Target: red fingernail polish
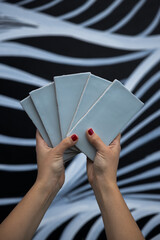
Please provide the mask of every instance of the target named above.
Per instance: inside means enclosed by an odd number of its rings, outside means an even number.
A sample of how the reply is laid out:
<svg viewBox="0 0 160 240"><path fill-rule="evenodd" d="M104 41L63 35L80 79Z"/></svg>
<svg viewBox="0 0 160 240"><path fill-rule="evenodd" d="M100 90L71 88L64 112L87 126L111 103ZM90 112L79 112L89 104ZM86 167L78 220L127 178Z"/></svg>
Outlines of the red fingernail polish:
<svg viewBox="0 0 160 240"><path fill-rule="evenodd" d="M88 131L89 136L90 135L93 135L94 132L92 128L91 127Z"/></svg>
<svg viewBox="0 0 160 240"><path fill-rule="evenodd" d="M75 134L74 133L71 137L73 141L76 141L78 138L79 137Z"/></svg>

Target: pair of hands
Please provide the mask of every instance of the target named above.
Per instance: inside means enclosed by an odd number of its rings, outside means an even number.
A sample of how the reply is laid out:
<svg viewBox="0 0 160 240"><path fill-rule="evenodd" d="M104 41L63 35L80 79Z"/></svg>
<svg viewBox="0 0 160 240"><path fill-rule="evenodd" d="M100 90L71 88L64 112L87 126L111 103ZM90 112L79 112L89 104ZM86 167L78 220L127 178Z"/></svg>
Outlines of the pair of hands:
<svg viewBox="0 0 160 240"><path fill-rule="evenodd" d="M94 162L87 158L87 171L88 179L94 191L97 191L102 184L105 184L105 186L113 185L117 183L117 169L119 160L120 148L120 133L109 146L105 145L98 135L91 129L86 131L86 136L88 140L97 150L96 156L95 157ZM36 145L37 159L38 169L37 182L42 185L51 190L56 188L57 193L62 186L65 180L65 171L63 159L63 153L69 148L75 145L78 140L78 136L75 134L62 140L60 144L53 148L48 147L47 145L40 135L37 130L36 137Z"/></svg>
<svg viewBox="0 0 160 240"><path fill-rule="evenodd" d="M58 145L54 148L49 148L37 130L36 138L37 142L36 147L37 155L38 173L36 182L22 200L7 217L0 226L0 234L3 239L31 239L46 211L63 184L65 179L65 172L63 158L63 153L69 148L75 145L78 140L78 136L76 134L66 138ZM94 161L87 159L87 171L88 179L94 191L102 216L107 237L108 240L117 240L121 239L126 240L130 239L145 240L132 216L118 188L116 178L120 149L120 135L118 135L110 145L106 146L99 137L91 128L86 133L88 140L97 150L97 151ZM18 227L21 223L21 228Z"/></svg>

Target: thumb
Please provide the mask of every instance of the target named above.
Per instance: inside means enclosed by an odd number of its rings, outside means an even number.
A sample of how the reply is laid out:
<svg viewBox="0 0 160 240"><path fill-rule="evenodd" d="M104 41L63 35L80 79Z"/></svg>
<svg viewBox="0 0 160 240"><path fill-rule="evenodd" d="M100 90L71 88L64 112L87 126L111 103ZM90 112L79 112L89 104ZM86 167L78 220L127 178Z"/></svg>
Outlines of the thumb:
<svg viewBox="0 0 160 240"><path fill-rule="evenodd" d="M105 144L98 135L94 132L92 128L91 128L87 130L86 133L88 141L95 147L97 151L103 151L106 146Z"/></svg>
<svg viewBox="0 0 160 240"><path fill-rule="evenodd" d="M115 150L120 152L121 148L120 142L121 136L121 134L118 134L116 138L110 143L109 147Z"/></svg>
<svg viewBox="0 0 160 240"><path fill-rule="evenodd" d="M54 152L55 150L57 154L63 155L63 154L65 151L66 150L71 147L75 145L76 144L78 140L78 136L75 134L72 135L68 137L67 137L60 142L54 149Z"/></svg>

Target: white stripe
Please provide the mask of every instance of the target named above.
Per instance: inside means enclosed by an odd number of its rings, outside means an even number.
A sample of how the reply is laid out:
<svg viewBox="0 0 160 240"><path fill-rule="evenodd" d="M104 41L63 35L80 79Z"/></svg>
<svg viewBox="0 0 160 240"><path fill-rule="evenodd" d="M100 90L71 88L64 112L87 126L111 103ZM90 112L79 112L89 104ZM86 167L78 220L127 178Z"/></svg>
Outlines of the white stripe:
<svg viewBox="0 0 160 240"><path fill-rule="evenodd" d="M62 233L60 237L60 240L73 239L74 239L75 235L78 233L79 229L81 229L86 223L87 225L87 222L99 214L99 211L97 210L95 211L93 211L90 213L87 212L78 214L65 228ZM71 230L72 228L72 232Z"/></svg>
<svg viewBox="0 0 160 240"><path fill-rule="evenodd" d="M89 231L87 235L86 240L97 240L101 232L102 232L104 228L104 224L102 220L102 219L101 215L96 222L94 222Z"/></svg>
<svg viewBox="0 0 160 240"><path fill-rule="evenodd" d="M143 180L147 178L148 179L156 176L160 176L160 167L156 167L156 168L146 171L140 174L136 174L138 175L131 177L126 178L128 179L120 180L118 182L118 186L120 187L126 184L132 183L139 180Z"/></svg>
<svg viewBox="0 0 160 240"><path fill-rule="evenodd" d="M97 1L95 0L89 0L87 1L81 6L74 10L70 12L65 14L58 17L59 19L64 20L72 18L80 14L84 11L85 11L90 7Z"/></svg>
<svg viewBox="0 0 160 240"><path fill-rule="evenodd" d="M20 82L20 83L32 85L37 86L41 86L45 85L49 83L49 81L34 75L19 69L2 64L0 64L0 77L4 79L11 80L16 82Z"/></svg>
<svg viewBox="0 0 160 240"><path fill-rule="evenodd" d="M16 3L17 5L21 5L28 4L28 3L36 1L37 0L23 0L21 1Z"/></svg>
<svg viewBox="0 0 160 240"><path fill-rule="evenodd" d="M103 58L82 58L66 56L61 55L54 53L50 53L50 52L33 47L17 43L1 43L0 48L0 56L10 56L27 57L37 59L44 60L56 63L77 66L98 66L109 65L118 64L124 62L132 61L136 59L142 58L146 56L151 52L150 50L142 51L137 53L133 53L115 57Z"/></svg>
<svg viewBox="0 0 160 240"><path fill-rule="evenodd" d="M140 185L127 187L125 188L121 188L120 190L122 194L126 194L134 192L136 193L137 192L141 192L149 190L155 190L160 189L160 182L155 182L153 183L142 184Z"/></svg>
<svg viewBox="0 0 160 240"><path fill-rule="evenodd" d="M30 171L37 170L37 165L35 164L14 164L16 165L10 164L0 164L0 170L3 171L13 172Z"/></svg>
<svg viewBox="0 0 160 240"><path fill-rule="evenodd" d="M5 3L0 3L0 7L3 11L2 13L11 18L16 16L16 20L28 24L36 24L38 28L34 28L34 32L32 27L25 27L18 29L9 29L1 34L1 41L15 39L23 37L42 36L66 36L73 37L77 39L96 44L103 46L111 47L119 49L133 50L148 49L155 49L160 47L160 36L140 37L128 36L124 36L117 34L107 34L102 31L84 28L75 24L58 20L57 18L51 17L41 13L38 13L9 4ZM28 17L29 14L29 19Z"/></svg>
<svg viewBox="0 0 160 240"><path fill-rule="evenodd" d="M0 96L0 104L1 106L10 108L18 110L23 110L21 104L20 106L20 102L17 100L16 99L1 95Z"/></svg>
<svg viewBox="0 0 160 240"><path fill-rule="evenodd" d="M144 194L146 193L142 194L137 194L133 193L135 194L127 194L127 198L131 197L129 198L143 199L160 200L160 195L158 194Z"/></svg>
<svg viewBox="0 0 160 240"><path fill-rule="evenodd" d="M153 113L138 124L125 134L123 136L122 134L121 143L122 144L132 137L134 135L143 128L150 124L152 122L157 118L160 117L160 110L156 111L155 113Z"/></svg>
<svg viewBox="0 0 160 240"><path fill-rule="evenodd" d="M139 98L140 98L155 84L157 83L155 82L158 82L160 78L160 71L156 73L151 77L151 78L147 80L147 82L142 85L135 93L135 95Z"/></svg>
<svg viewBox="0 0 160 240"><path fill-rule="evenodd" d="M135 90L134 89L143 77L158 63L160 58L160 50L156 50L151 54L140 64L138 66L133 72L128 79L128 80L125 85L125 87L131 91Z"/></svg>
<svg viewBox="0 0 160 240"><path fill-rule="evenodd" d="M143 159L133 163L120 169L118 169L117 175L118 177L133 171L137 169L145 166L151 163L153 163L157 161L159 161L160 157L160 151L156 151L158 152L155 152L147 156Z"/></svg>
<svg viewBox="0 0 160 240"><path fill-rule="evenodd" d="M146 4L146 0L140 0L142 1L138 1L138 2L128 14L116 24L112 27L106 30L106 32L114 32L118 30L128 23L135 15L144 4L145 2Z"/></svg>
<svg viewBox="0 0 160 240"><path fill-rule="evenodd" d="M84 27L95 24L96 23L111 14L123 1L124 0L117 0L115 1L107 8L106 9L95 16L81 23L80 25Z"/></svg>
<svg viewBox="0 0 160 240"><path fill-rule="evenodd" d="M152 238L151 240L159 240L160 238L160 232L159 234Z"/></svg>
<svg viewBox="0 0 160 240"><path fill-rule="evenodd" d="M159 225L160 221L160 214L157 215L153 217L146 223L142 229L142 233L144 236L145 237L157 226Z"/></svg>
<svg viewBox="0 0 160 240"><path fill-rule="evenodd" d="M132 142L122 149L121 153L120 154L121 159L123 157L129 153L130 153L136 149L139 148L144 145L150 141L154 140L156 138L160 137L160 127L158 127L148 133L144 135L141 137L140 137Z"/></svg>
<svg viewBox="0 0 160 240"><path fill-rule="evenodd" d="M147 28L139 34L136 36L145 36L151 34L149 33L153 33L151 32L156 28L159 23L159 18L160 12L158 9L156 16L155 17L149 26L147 26Z"/></svg>
<svg viewBox="0 0 160 240"><path fill-rule="evenodd" d="M150 98L147 102L146 101L142 109L131 119L127 125L123 130L124 131L126 129L137 119L147 110L151 107L152 107L152 105L156 103L157 100L159 100L160 91L157 92L151 97Z"/></svg>
<svg viewBox="0 0 160 240"><path fill-rule="evenodd" d="M24 146L28 146L26 147L30 146L34 146L36 145L36 141L35 139L31 139L21 138L13 137L2 135L0 135L0 143L3 144L11 145Z"/></svg>
<svg viewBox="0 0 160 240"><path fill-rule="evenodd" d="M22 197L18 197L14 198L1 198L0 201L0 206L9 205L16 204L21 201Z"/></svg>
<svg viewBox="0 0 160 240"><path fill-rule="evenodd" d="M37 11L43 11L52 7L62 2L64 0L57 0L53 1L38 7L32 8L32 10Z"/></svg>

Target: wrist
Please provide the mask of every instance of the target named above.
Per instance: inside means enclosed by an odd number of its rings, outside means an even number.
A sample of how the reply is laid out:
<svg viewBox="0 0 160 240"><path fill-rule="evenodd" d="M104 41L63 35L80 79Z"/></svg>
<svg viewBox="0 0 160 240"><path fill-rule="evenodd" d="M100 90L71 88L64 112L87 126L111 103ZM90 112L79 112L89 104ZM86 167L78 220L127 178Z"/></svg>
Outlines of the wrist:
<svg viewBox="0 0 160 240"><path fill-rule="evenodd" d="M114 194L115 192L119 191L119 189L117 185L117 182L113 181L105 181L104 179L100 181L95 182L97 183L92 187L98 202L100 201L103 202L105 200L106 196L110 196Z"/></svg>
<svg viewBox="0 0 160 240"><path fill-rule="evenodd" d="M34 185L35 185L38 190L43 194L45 195L52 196L54 197L58 192L60 189L59 185L57 181L52 181L52 183L49 182L44 180L43 178L43 180L37 179Z"/></svg>

